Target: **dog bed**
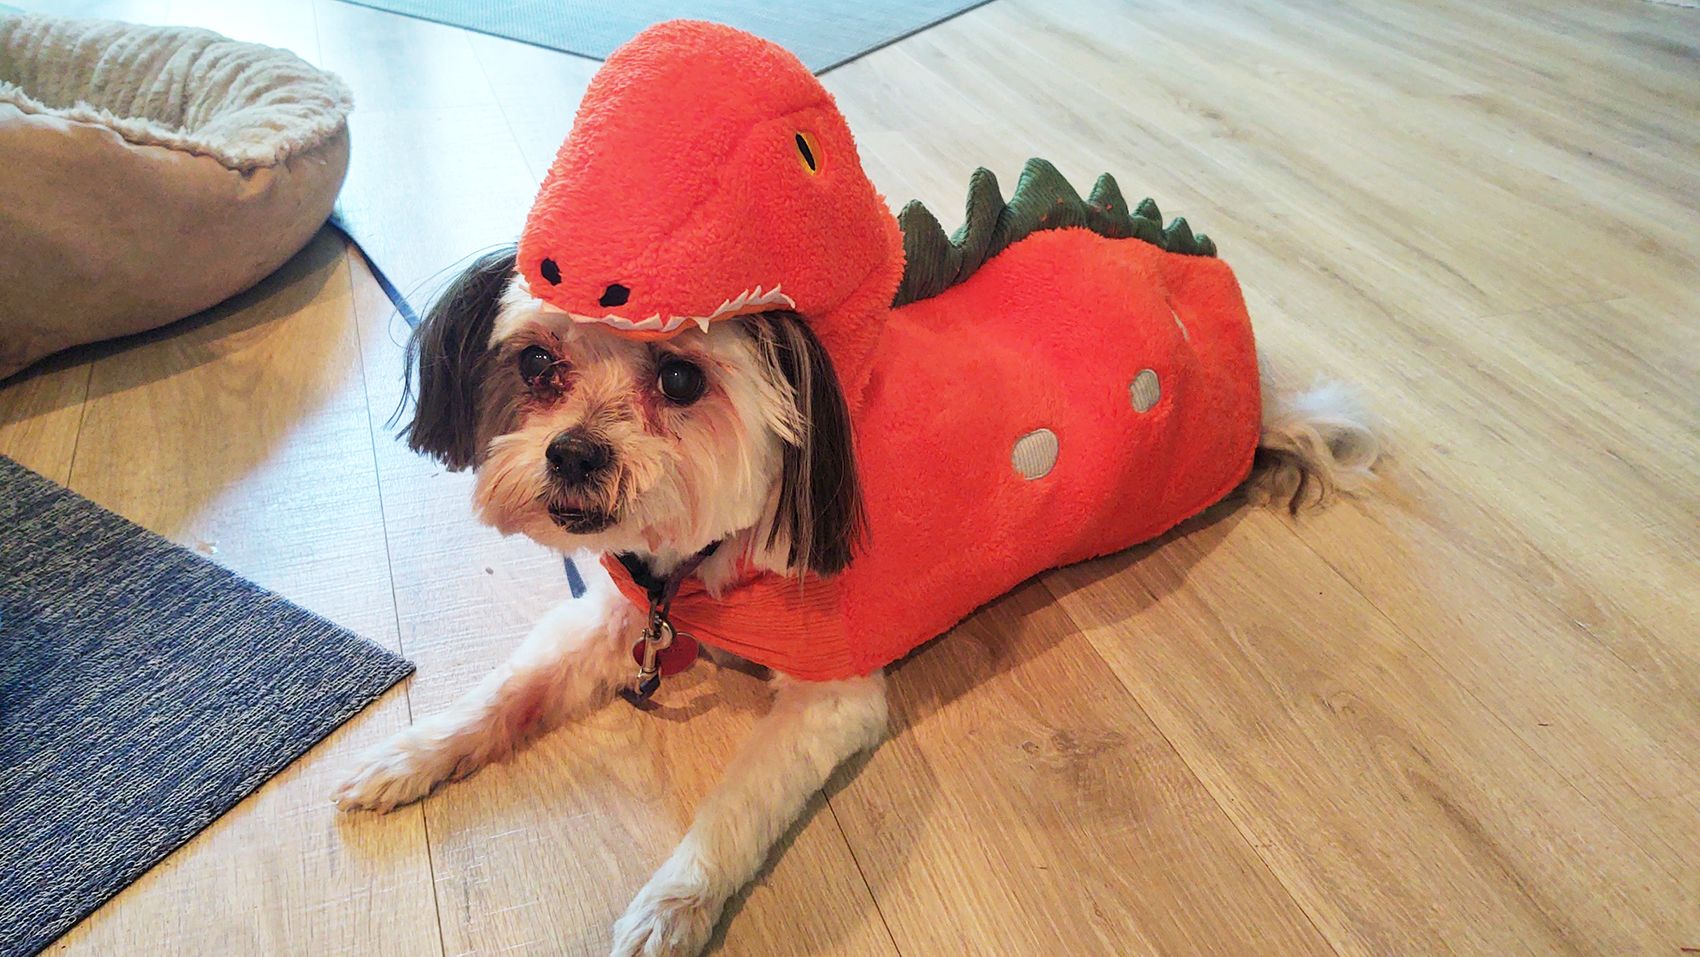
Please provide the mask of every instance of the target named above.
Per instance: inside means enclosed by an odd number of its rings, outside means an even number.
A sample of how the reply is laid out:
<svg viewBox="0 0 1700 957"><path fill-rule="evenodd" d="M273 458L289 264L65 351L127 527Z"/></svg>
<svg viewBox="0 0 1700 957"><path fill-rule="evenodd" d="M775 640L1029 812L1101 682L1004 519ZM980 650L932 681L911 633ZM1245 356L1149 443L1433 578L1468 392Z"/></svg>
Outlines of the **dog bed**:
<svg viewBox="0 0 1700 957"><path fill-rule="evenodd" d="M201 311L255 284L304 246L329 215L347 167L350 94L341 80L282 50L234 41L205 30L30 15L0 16L0 211L0 379L53 352L78 344L143 331Z"/></svg>

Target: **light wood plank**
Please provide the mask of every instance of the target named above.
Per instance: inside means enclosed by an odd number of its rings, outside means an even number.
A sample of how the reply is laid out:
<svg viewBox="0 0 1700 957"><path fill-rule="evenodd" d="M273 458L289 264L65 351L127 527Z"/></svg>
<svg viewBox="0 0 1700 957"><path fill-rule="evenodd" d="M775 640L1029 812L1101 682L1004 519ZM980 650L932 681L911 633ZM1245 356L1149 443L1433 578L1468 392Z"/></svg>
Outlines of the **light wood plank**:
<svg viewBox="0 0 1700 957"><path fill-rule="evenodd" d="M1331 369L1336 376L1374 383L1389 430L1401 440L1401 464L1385 502L1317 520L1339 536L1324 554L1465 685L1502 715L1596 805L1677 873L1700 847L1653 821L1694 816L1693 796L1669 786L1672 772L1700 765L1700 743L1693 734L1696 648L1690 627L1700 603L1695 584L1694 462L1693 404L1671 394L1659 369L1683 364L1694 327L1634 299L1471 319L1402 306L1392 276L1360 279L1291 229L1262 235L1238 260L1254 289L1264 346L1294 368ZM1366 316L1396 316L1375 338L1356 326Z"/></svg>
<svg viewBox="0 0 1700 957"><path fill-rule="evenodd" d="M543 178L571 127L577 105L601 61L580 57L488 35L474 34L469 39L475 56L489 84L495 103L505 118L532 175L533 188Z"/></svg>
<svg viewBox="0 0 1700 957"><path fill-rule="evenodd" d="M0 453L62 484L69 480L77 435L87 393L90 367L67 357L53 359L8 380L0 388Z"/></svg>
<svg viewBox="0 0 1700 957"><path fill-rule="evenodd" d="M904 663L891 679L894 735L831 800L902 953L951 954L976 941L990 952L1018 954L1329 954L1333 952L1126 689L1113 679L1104 660L1041 585L1033 582L987 608Z"/></svg>
<svg viewBox="0 0 1700 957"><path fill-rule="evenodd" d="M1175 538L1161 547L1053 573L1046 582L1111 667L1341 953L1670 953L1693 937L1693 898L1624 833L1605 820L1527 746L1271 513L1254 511Z"/></svg>

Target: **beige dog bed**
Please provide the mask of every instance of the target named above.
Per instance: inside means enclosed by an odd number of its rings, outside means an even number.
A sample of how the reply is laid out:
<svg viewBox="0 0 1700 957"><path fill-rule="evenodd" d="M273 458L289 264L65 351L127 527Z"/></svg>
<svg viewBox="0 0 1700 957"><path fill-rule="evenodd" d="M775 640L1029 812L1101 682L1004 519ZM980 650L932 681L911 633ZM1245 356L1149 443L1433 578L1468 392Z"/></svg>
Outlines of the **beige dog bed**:
<svg viewBox="0 0 1700 957"><path fill-rule="evenodd" d="M156 327L205 309L259 281L300 249L327 219L346 170L349 145L345 122L352 100L343 82L285 51L226 39L209 31L26 15L0 19L0 379L61 348Z"/></svg>

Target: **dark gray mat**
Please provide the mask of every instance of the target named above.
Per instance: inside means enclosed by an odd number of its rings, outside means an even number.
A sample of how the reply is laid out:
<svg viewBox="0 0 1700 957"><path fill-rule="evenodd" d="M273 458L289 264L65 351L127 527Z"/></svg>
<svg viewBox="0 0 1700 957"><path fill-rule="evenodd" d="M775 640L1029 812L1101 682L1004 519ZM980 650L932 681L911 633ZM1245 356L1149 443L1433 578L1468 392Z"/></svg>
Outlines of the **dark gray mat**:
<svg viewBox="0 0 1700 957"><path fill-rule="evenodd" d="M0 956L33 955L413 670L408 662L0 457Z"/></svg>
<svg viewBox="0 0 1700 957"><path fill-rule="evenodd" d="M793 51L812 71L822 72L990 0L625 0L615 3L598 0L346 0L362 5L602 60L645 27L664 20L685 18L722 22L777 42Z"/></svg>

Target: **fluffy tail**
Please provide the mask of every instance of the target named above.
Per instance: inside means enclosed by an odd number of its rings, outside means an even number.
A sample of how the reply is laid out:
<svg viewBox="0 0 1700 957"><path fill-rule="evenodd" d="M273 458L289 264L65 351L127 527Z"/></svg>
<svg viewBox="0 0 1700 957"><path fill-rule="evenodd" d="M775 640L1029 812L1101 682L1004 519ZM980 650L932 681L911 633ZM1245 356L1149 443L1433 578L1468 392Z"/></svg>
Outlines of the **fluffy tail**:
<svg viewBox="0 0 1700 957"><path fill-rule="evenodd" d="M1283 505L1295 516L1303 508L1328 504L1337 494L1355 492L1374 478L1373 469L1382 454L1382 443L1370 426L1369 418L1348 389L1337 383L1324 383L1295 395L1265 398L1263 427L1251 474L1242 487L1248 500L1255 504Z"/></svg>

